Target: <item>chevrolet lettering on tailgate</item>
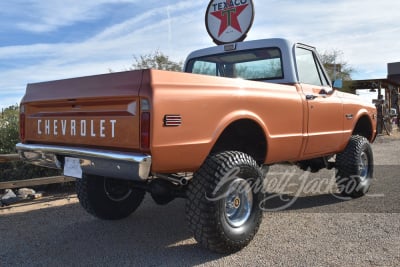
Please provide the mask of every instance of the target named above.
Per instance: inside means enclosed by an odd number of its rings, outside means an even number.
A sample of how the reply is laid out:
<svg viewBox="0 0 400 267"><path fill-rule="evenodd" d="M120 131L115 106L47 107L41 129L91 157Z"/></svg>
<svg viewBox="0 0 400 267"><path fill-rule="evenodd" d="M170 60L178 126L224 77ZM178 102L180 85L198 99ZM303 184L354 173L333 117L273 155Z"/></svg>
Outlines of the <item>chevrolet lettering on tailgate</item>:
<svg viewBox="0 0 400 267"><path fill-rule="evenodd" d="M51 136L49 135L58 136L66 136L73 137L77 136L84 137L96 137L107 138L105 137L115 138L115 128L117 121L115 120L94 120L54 119L45 119L47 120L37 119L37 133L39 136L44 135ZM109 131L110 136L106 136Z"/></svg>

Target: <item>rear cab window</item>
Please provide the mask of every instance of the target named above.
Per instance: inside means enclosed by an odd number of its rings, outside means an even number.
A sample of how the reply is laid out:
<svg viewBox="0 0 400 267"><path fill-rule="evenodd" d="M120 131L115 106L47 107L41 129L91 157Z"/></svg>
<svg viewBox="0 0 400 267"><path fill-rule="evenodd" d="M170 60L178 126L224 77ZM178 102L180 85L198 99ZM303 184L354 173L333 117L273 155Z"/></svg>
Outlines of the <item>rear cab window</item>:
<svg viewBox="0 0 400 267"><path fill-rule="evenodd" d="M271 48L265 48L248 50L212 55L192 59L188 62L186 72L207 75L234 78L240 78L248 80L266 80L283 79L284 77L283 69L282 54L279 48L273 47Z"/></svg>

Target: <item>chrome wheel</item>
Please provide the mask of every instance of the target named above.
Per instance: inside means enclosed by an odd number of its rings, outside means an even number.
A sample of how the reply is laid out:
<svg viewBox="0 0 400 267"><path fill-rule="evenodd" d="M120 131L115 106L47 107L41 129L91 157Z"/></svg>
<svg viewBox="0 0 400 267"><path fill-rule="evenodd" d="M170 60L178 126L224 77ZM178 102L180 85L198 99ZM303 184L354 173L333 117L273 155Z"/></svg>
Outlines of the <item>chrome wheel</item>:
<svg viewBox="0 0 400 267"><path fill-rule="evenodd" d="M253 205L253 194L252 190L250 186L246 180L241 178L237 178L230 184L227 190L227 196L224 200L225 213L225 217L228 223L233 227L237 228L242 226L250 217Z"/></svg>

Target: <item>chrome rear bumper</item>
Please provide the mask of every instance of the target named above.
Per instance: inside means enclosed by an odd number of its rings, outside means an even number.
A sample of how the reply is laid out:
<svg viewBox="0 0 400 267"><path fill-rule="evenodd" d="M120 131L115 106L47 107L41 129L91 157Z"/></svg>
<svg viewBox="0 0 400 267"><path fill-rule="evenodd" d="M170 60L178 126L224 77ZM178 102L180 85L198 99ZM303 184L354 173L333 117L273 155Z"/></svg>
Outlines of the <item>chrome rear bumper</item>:
<svg viewBox="0 0 400 267"><path fill-rule="evenodd" d="M80 163L83 173L127 180L140 181L147 180L149 177L151 165L151 156L146 154L123 152L114 152L110 151L75 147L70 147L49 145L27 144L18 143L16 148L22 160L32 164L51 168L62 169L63 167L65 157L80 158Z"/></svg>

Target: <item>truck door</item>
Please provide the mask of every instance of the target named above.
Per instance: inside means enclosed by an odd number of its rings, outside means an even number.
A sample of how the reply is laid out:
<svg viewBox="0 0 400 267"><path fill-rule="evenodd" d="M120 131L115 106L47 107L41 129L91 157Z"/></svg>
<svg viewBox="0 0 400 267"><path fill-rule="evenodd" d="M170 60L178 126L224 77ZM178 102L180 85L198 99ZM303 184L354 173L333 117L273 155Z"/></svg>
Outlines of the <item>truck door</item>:
<svg viewBox="0 0 400 267"><path fill-rule="evenodd" d="M309 115L304 117L308 120L307 129L307 141L304 152L304 156L321 155L328 153L336 152L342 143L343 133L343 105L342 101L338 96L336 91L332 91L332 87L314 50L305 46L299 45L296 48L296 58L298 75L305 101L306 109Z"/></svg>

